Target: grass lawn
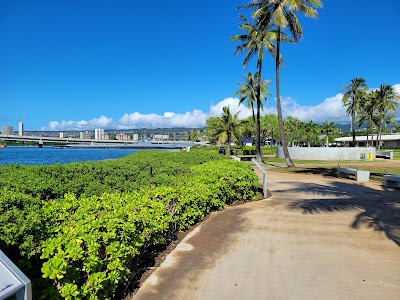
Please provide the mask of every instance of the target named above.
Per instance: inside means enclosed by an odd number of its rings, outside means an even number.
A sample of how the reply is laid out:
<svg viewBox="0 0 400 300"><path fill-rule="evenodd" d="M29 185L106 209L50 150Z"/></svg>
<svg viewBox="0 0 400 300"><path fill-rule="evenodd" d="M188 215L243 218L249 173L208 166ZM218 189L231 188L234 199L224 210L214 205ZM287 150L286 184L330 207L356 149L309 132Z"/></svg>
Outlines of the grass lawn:
<svg viewBox="0 0 400 300"><path fill-rule="evenodd" d="M286 165L285 160L273 157L264 157L263 161L266 168L278 172L284 172L308 174L319 174L325 176L337 177L336 169L339 167L348 167L357 168L363 170L371 170L370 180L383 181L383 175L388 174L400 175L400 150L396 149L394 152L394 160L379 159L372 161L337 161L303 160L293 160L297 168L287 168Z"/></svg>
<svg viewBox="0 0 400 300"><path fill-rule="evenodd" d="M399 159L400 161L400 149L394 149L393 151L393 155L394 159Z"/></svg>

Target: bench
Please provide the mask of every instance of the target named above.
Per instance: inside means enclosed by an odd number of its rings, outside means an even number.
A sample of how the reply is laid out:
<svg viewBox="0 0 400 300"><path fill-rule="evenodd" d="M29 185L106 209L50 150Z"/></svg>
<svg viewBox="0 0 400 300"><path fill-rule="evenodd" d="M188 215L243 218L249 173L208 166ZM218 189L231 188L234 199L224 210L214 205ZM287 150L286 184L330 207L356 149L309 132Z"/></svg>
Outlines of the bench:
<svg viewBox="0 0 400 300"><path fill-rule="evenodd" d="M384 187L395 188L400 188L400 175L384 175Z"/></svg>
<svg viewBox="0 0 400 300"><path fill-rule="evenodd" d="M376 155L376 158L393 159L393 151L391 150L389 151L377 151L375 157Z"/></svg>
<svg viewBox="0 0 400 300"><path fill-rule="evenodd" d="M369 181L370 171L360 170L352 168L338 168L337 170L339 179L340 178L350 178L350 175L355 176L356 180L356 181L365 182Z"/></svg>

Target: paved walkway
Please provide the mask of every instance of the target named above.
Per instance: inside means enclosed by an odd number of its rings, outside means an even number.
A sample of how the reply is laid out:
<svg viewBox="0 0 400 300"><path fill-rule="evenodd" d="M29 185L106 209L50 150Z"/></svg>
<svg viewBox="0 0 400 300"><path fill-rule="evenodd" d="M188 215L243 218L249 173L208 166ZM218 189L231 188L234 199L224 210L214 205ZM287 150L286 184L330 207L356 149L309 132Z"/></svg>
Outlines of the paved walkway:
<svg viewBox="0 0 400 300"><path fill-rule="evenodd" d="M231 207L221 212L212 213L210 217L187 236L147 280L132 299L230 299L391 299L400 299L400 190L384 190L381 185L371 182L361 184L347 179L326 178L317 175L284 174L269 171L269 187L273 197L264 200Z"/></svg>

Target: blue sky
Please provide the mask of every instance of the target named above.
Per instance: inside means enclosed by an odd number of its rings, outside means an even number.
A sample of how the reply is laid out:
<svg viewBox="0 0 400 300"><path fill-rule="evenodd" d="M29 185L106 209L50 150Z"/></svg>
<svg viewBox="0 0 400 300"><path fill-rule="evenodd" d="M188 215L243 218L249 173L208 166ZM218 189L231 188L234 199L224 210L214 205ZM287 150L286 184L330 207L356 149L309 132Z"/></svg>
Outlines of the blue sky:
<svg viewBox="0 0 400 300"><path fill-rule="evenodd" d="M240 110L243 117L250 115L246 107L238 107L238 100L232 97L243 74L256 69L253 63L244 71L241 66L244 56L234 56L235 43L228 40L232 35L240 33L237 6L248 3L244 1L189 0L185 1L106 1L0 0L0 125L16 126L22 120L27 130L78 130L100 128L202 127L207 117L219 115L224 105L229 105L232 111ZM356 0L325 1L318 20L301 18L305 38L295 45L284 45L282 49L285 65L281 72L281 94L284 112L305 121L323 122L327 120L342 123L349 120L341 103L341 89L355 77L363 77L371 89L383 83L393 85L400 93L400 64L399 19L400 3L396 0L368 1ZM263 113L276 112L274 60L266 55L264 62L264 78L271 80L269 101Z"/></svg>

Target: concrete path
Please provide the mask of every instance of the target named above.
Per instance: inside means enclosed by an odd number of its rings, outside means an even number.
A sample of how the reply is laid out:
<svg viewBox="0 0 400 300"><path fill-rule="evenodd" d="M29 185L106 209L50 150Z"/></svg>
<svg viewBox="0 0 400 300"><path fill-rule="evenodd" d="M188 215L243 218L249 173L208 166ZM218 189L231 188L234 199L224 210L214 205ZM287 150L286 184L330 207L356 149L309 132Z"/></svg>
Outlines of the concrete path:
<svg viewBox="0 0 400 300"><path fill-rule="evenodd" d="M269 188L272 193L272 198L229 208L223 211L214 213L184 239L162 264L144 283L137 293L131 299L137 300L145 299L311 299L400 299L400 190L384 190L379 184L371 182L360 184L348 179L325 178L318 175L285 174L269 171Z"/></svg>

